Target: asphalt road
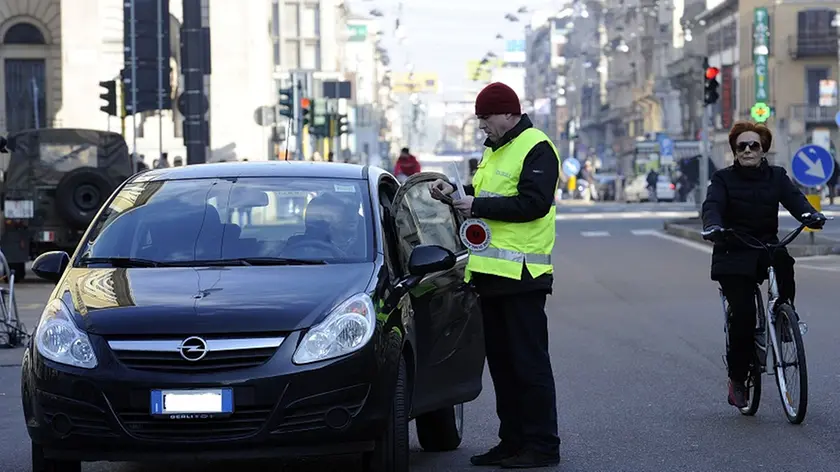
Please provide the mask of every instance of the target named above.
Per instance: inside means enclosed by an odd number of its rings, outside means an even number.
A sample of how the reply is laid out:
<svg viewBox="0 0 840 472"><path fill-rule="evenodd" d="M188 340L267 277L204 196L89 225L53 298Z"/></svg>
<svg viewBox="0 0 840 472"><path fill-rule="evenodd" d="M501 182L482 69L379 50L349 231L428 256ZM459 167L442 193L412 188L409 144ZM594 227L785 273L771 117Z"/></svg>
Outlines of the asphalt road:
<svg viewBox="0 0 840 472"><path fill-rule="evenodd" d="M628 217L639 209L610 212L595 209L574 213L562 209L557 228L555 293L548 303L552 350L558 396L563 459L557 471L645 472L650 471L785 470L836 471L840 453L840 327L834 292L840 284L840 259L825 257L798 262L798 307L811 329L805 337L811 381L809 412L804 424L796 427L785 421L772 378L764 377L765 394L757 417L743 417L726 402L726 376L721 356L723 348L722 315L715 285L708 279L709 255L705 247L660 234L662 219L657 213ZM487 378L483 395L466 407L466 437L460 450L444 454L423 454L413 439L412 469L416 471L469 471L468 457L495 444L496 422L491 387ZM18 368L14 351L0 355L0 472L29 471L28 442L20 410ZM37 302L47 296L49 287L27 285L19 296L29 319L38 314ZM85 464L84 472L150 472L162 469L154 465ZM355 470L352 462L333 461L294 465L284 469L302 471ZM171 465L165 471L211 472L231 469L231 465ZM241 472L282 470L271 463L247 463L234 466Z"/></svg>

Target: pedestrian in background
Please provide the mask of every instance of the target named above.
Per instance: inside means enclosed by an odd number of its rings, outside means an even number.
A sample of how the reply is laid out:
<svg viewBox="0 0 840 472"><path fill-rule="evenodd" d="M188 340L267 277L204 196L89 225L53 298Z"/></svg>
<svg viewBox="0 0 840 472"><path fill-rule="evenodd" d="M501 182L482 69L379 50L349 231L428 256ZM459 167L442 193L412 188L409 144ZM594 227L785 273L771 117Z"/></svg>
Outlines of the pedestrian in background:
<svg viewBox="0 0 840 472"><path fill-rule="evenodd" d="M484 327L486 356L496 396L500 443L485 453L470 458L473 465L519 468L545 467L558 464L560 459L555 386L549 350L547 318L545 307L547 295L552 294L553 274L551 255L555 240L556 207L554 201L559 179L560 160L554 145L543 132L534 128L528 116L521 113L519 98L511 88L501 83L492 83L484 88L476 98L475 111L480 127L487 136L483 158L473 178L473 186L465 186L467 196L453 201L453 206L466 217L477 219L489 229L489 246L471 248L466 271L466 281L472 284L480 296ZM433 199L442 200L456 190L451 183L439 179L429 186Z"/></svg>
<svg viewBox="0 0 840 472"><path fill-rule="evenodd" d="M409 148L403 147L394 168L394 174L400 182L403 182L413 175L421 171L421 165L415 156L410 153Z"/></svg>

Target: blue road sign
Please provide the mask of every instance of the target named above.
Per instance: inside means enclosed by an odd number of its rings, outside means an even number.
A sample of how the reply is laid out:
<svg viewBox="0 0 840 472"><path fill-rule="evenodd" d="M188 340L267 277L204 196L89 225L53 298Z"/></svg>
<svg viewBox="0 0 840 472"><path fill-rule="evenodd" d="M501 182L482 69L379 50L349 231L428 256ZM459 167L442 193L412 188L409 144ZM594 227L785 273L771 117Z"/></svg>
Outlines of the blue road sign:
<svg viewBox="0 0 840 472"><path fill-rule="evenodd" d="M660 162L664 164L673 162L673 157L674 145L673 140L666 136L660 135L659 140L658 138L660 149Z"/></svg>
<svg viewBox="0 0 840 472"><path fill-rule="evenodd" d="M581 165L580 161L573 157L569 157L563 161L562 165L562 169L564 173L568 176L575 176L579 173L581 169Z"/></svg>
<svg viewBox="0 0 840 472"><path fill-rule="evenodd" d="M838 112L835 116L835 121L839 128L840 126L840 111L838 111Z"/></svg>
<svg viewBox="0 0 840 472"><path fill-rule="evenodd" d="M799 149L792 158L791 167L792 174L795 180L805 187L815 187L823 185L828 181L834 171L835 164L830 152L824 148L813 144L809 144Z"/></svg>

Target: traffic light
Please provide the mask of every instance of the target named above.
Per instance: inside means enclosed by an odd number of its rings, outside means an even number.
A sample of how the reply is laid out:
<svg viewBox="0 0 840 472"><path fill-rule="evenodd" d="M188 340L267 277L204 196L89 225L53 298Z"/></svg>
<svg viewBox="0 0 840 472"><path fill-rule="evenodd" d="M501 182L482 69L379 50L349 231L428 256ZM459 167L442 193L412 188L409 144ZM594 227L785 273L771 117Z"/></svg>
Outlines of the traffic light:
<svg viewBox="0 0 840 472"><path fill-rule="evenodd" d="M302 128L310 124L309 113L310 115L310 110L314 101L308 98L301 98L300 102L301 112L301 118Z"/></svg>
<svg viewBox="0 0 840 472"><path fill-rule="evenodd" d="M341 135L349 133L349 125L348 118L346 114L337 115L337 135Z"/></svg>
<svg viewBox="0 0 840 472"><path fill-rule="evenodd" d="M278 105L280 114L289 118L294 118L294 100L293 102L294 91L292 87L285 89L279 89L279 96Z"/></svg>
<svg viewBox="0 0 840 472"><path fill-rule="evenodd" d="M105 88L105 93L100 94L100 98L106 101L106 104L100 107L100 110L111 116L117 116L117 107L116 84L116 80L111 80L109 81L103 81L99 82L100 87Z"/></svg>
<svg viewBox="0 0 840 472"><path fill-rule="evenodd" d="M718 88L719 84L716 79L720 71L717 67L711 67L706 64L704 72L705 81L704 94L704 103L708 105L716 103L719 97Z"/></svg>

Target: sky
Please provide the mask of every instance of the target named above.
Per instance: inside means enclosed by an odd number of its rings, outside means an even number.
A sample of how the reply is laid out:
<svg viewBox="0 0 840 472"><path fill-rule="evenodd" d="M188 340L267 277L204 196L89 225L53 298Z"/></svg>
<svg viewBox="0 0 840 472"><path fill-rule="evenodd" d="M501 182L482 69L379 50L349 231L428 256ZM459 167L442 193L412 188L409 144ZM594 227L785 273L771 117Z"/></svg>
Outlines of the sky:
<svg viewBox="0 0 840 472"><path fill-rule="evenodd" d="M491 50L501 57L504 50L504 40L496 39L496 34L502 34L505 39L524 39L525 25L530 23L531 13L517 15L520 21L512 22L504 18L507 13L515 14L520 7L526 6L531 10L543 8L558 8L567 1L561 0L348 0L351 9L355 14L366 15L375 8L384 14L379 19L382 28L385 32L385 46L391 58L391 66L394 72L407 72L406 62L413 64L415 73L436 72L443 87L442 94L446 100L462 100L466 91L472 84L466 76L467 62L471 60L480 60L486 52ZM394 27L401 2L402 8L401 22L406 38L402 44L398 44L394 36Z"/></svg>

